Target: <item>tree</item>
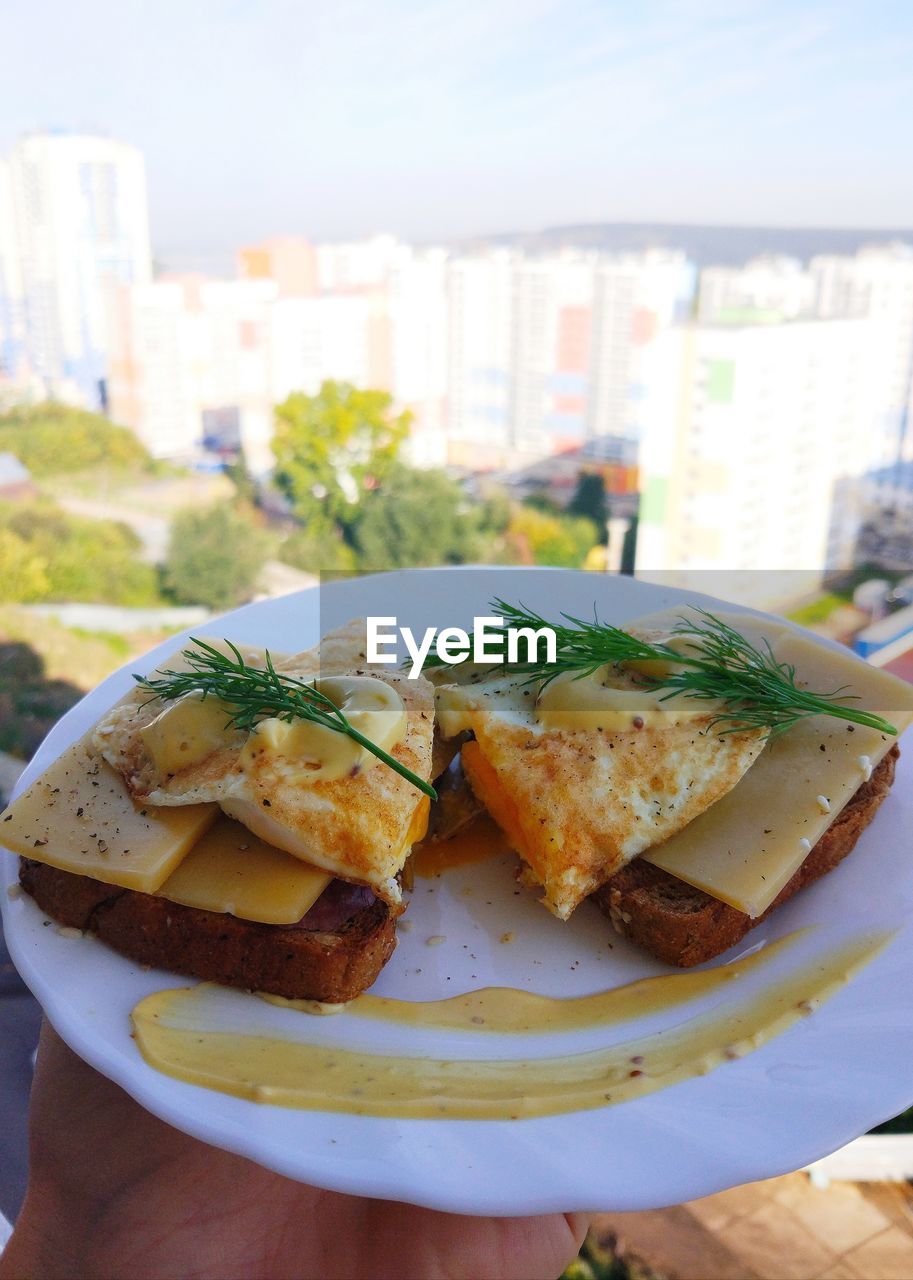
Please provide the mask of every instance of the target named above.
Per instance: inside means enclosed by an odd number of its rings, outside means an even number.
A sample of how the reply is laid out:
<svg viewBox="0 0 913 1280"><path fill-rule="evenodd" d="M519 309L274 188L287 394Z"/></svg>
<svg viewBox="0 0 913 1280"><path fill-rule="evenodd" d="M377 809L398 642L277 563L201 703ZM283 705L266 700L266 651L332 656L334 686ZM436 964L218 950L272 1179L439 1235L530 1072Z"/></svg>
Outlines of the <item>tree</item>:
<svg viewBox="0 0 913 1280"><path fill-rule="evenodd" d="M574 494L566 509L568 515L585 517L591 520L600 531L605 531L609 515L609 507L606 496L604 479L600 473L580 472Z"/></svg>
<svg viewBox="0 0 913 1280"><path fill-rule="evenodd" d="M315 574L353 572L356 567L356 557L353 549L338 529L328 527L321 521L319 527L313 532L305 526L294 530L283 543L278 554L281 561L303 571Z"/></svg>
<svg viewBox="0 0 913 1280"><path fill-rule="evenodd" d="M512 558L519 563L576 568L581 567L589 549L599 541L596 526L589 520L581 517L555 516L540 512L527 506L522 505L515 507L507 533L508 541L513 550Z"/></svg>
<svg viewBox="0 0 913 1280"><path fill-rule="evenodd" d="M0 528L0 602L28 603L47 599L50 584L47 576L45 563L41 557L33 553L27 541L9 528Z"/></svg>
<svg viewBox="0 0 913 1280"><path fill-rule="evenodd" d="M346 382L325 381L315 396L296 391L277 407L273 449L276 460L275 485L290 498L297 515L316 533L318 521L326 528L346 523L354 516L354 504L381 484L393 465L413 419L410 413L393 414L391 397L387 392L358 389Z"/></svg>
<svg viewBox="0 0 913 1280"><path fill-rule="evenodd" d="M194 508L178 513L172 524L164 572L166 585L179 603L196 604L215 610L233 607L250 599L254 592L257 579L269 552L271 540L268 534L227 503L201 510Z"/></svg>
<svg viewBox="0 0 913 1280"><path fill-rule="evenodd" d="M533 492L524 497L522 500L523 505L546 514L555 515L561 511L561 507L551 496L544 492Z"/></svg>
<svg viewBox="0 0 913 1280"><path fill-rule="evenodd" d="M396 463L383 485L364 497L350 531L360 568L379 569L461 563L478 558L481 509L469 507L459 485L441 471L419 471Z"/></svg>
<svg viewBox="0 0 913 1280"><path fill-rule="evenodd" d="M140 559L141 543L135 534L122 523L71 515L50 502L41 500L0 506L0 529L17 539L23 550L19 579L2 590L7 599L14 589L21 600L87 601L131 606L157 604L160 599L155 568Z"/></svg>
<svg viewBox="0 0 913 1280"><path fill-rule="evenodd" d="M103 416L50 401L36 405L18 407L0 416L0 451L13 453L33 475L40 476L79 471L102 464L114 467L134 467L150 465L149 455L132 432L111 422Z"/></svg>
<svg viewBox="0 0 913 1280"><path fill-rule="evenodd" d="M631 519L624 536L621 555L620 572L627 575L635 575L638 526L640 518L635 514Z"/></svg>

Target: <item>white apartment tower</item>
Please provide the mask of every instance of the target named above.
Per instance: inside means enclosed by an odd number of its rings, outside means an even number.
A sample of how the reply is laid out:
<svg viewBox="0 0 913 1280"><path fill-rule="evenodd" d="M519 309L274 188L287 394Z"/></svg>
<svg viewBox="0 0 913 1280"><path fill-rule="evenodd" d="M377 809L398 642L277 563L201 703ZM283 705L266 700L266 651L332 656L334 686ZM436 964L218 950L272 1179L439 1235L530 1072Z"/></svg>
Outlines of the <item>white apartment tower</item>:
<svg viewBox="0 0 913 1280"><path fill-rule="evenodd" d="M24 290L18 236L13 199L10 164L0 158L0 410L7 390L12 394L18 394L28 384L30 373L27 343Z"/></svg>
<svg viewBox="0 0 913 1280"><path fill-rule="evenodd" d="M272 343L277 287L272 280L218 281L183 275L132 287L119 292L116 332L111 351L111 412L114 419L131 427L153 456L189 459L208 437L211 443L232 448L243 447L251 469L262 472L271 464L270 441L273 432Z"/></svg>
<svg viewBox="0 0 913 1280"><path fill-rule="evenodd" d="M868 400L873 409L871 428L877 467L887 475L901 463L913 458L913 246L896 244L864 248L853 257L821 256L811 259L810 270L815 285L816 313L824 317L867 317L863 345Z"/></svg>
<svg viewBox="0 0 913 1280"><path fill-rule="evenodd" d="M503 465L510 447L512 286L515 255L503 249L481 256L456 258L449 263L448 288L449 331L448 336L448 426L450 460L453 464L482 469Z"/></svg>
<svg viewBox="0 0 913 1280"><path fill-rule="evenodd" d="M697 317L702 324L731 321L763 313L782 319L791 319L811 312L813 308L814 284L812 277L799 260L784 255L761 255L740 266L710 266L700 272Z"/></svg>
<svg viewBox="0 0 913 1280"><path fill-rule="evenodd" d="M578 446L585 439L595 258L571 252L517 261L514 267L512 289L510 440L517 453L530 457L546 456L567 445Z"/></svg>
<svg viewBox="0 0 913 1280"><path fill-rule="evenodd" d="M657 339L671 324L687 316L694 290L694 268L681 251L655 249L602 261L595 269L587 431L589 438L618 437L635 441L643 434L642 405L646 389L652 381L652 367Z"/></svg>
<svg viewBox="0 0 913 1280"><path fill-rule="evenodd" d="M9 160L9 188L21 280L20 285L29 360L44 394L104 410L108 400L108 359L117 292L123 286L147 284L152 276L144 164L141 153L132 146L101 137L51 133L26 136L14 147Z"/></svg>
<svg viewBox="0 0 913 1280"><path fill-rule="evenodd" d="M804 320L780 323L686 326L669 331L663 345L665 367L647 407L647 426L641 446L642 497L637 554L637 571L727 571L804 574L807 586L815 586L825 568L850 564L858 513L835 497L843 492L844 482L863 473L869 464L864 345L866 320Z"/></svg>

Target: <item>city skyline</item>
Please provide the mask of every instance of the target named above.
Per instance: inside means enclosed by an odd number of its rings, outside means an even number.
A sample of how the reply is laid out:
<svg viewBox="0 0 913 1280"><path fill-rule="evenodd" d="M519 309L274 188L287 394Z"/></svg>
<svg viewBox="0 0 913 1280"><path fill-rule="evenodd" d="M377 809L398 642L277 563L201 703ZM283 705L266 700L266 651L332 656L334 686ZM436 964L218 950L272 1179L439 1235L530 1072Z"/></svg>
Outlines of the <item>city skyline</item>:
<svg viewBox="0 0 913 1280"><path fill-rule="evenodd" d="M174 267L223 263L236 243L293 230L320 239L350 239L381 228L423 242L573 223L622 221L885 227L913 226L913 175L897 161L913 100L906 68L913 53L913 17L903 5L807 4L799 14L784 3L655 3L635 13L582 0L454 4L441 0L417 11L404 3L289 6L276 0L262 5L128 6L116 11L97 2L55 14L56 39L47 44L43 7L19 12L7 26L5 72L0 90L0 150L8 150L23 131L56 126L112 134L138 146L147 158L155 252ZM36 79L28 52L40 44L46 54L44 73Z"/></svg>
<svg viewBox="0 0 913 1280"><path fill-rule="evenodd" d="M756 562L838 564L850 558L866 509L908 502L913 441L913 245L877 244L846 254L821 247L806 262L776 254L702 268L681 248L650 247L619 254L595 248L420 247L389 236L315 243L303 237L270 237L238 245L234 279L152 273L143 155L137 148L95 137L57 134L25 137L0 162L0 396L11 404L50 397L98 410L131 429L154 457L209 467L240 452L253 476L271 471L276 407L293 394L316 395L328 381L378 390L412 419L403 454L409 465L507 477L506 484L552 485L566 499L575 466L601 473L618 519L631 519L641 496L636 566L756 568ZM545 458L562 460L538 482L533 474Z"/></svg>

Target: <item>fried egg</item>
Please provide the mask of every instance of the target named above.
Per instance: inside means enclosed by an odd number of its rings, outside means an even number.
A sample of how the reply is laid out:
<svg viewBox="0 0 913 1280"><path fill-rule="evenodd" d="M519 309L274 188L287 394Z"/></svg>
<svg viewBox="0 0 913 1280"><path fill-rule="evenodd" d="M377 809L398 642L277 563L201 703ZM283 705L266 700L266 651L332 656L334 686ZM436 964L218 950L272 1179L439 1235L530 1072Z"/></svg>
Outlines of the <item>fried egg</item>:
<svg viewBox="0 0 913 1280"><path fill-rule="evenodd" d="M733 788L760 753L766 740L763 730L722 733L713 723L714 709L692 701L681 719L652 703L653 715L629 716L623 729L608 713L579 717L589 727L573 728L571 716L556 726L539 717L536 687L504 675L437 686L439 724L447 735L470 731L474 738L462 747L462 766L474 792L501 827L524 862L523 881L541 890L543 904L565 921L579 903L635 857L676 833ZM638 697L636 674L615 673L611 683L621 706ZM567 684L574 715L580 711L582 685Z"/></svg>
<svg viewBox="0 0 913 1280"><path fill-rule="evenodd" d="M133 796L152 805L171 806L214 801L263 840L343 879L368 885L378 896L395 905L402 901L397 878L414 840L421 838L427 818L428 799L410 782L368 752L353 760L343 776L327 776L319 769L310 772L276 734L269 750L248 750L253 735L230 727L226 709L213 699L189 696L166 705L137 687L103 717L92 735L96 750L123 775ZM388 668L368 667L364 660L365 622L361 618L328 635L318 647L293 656L274 657L276 668L301 679L341 675L367 676L385 683L400 708L399 735L389 748L390 755L423 780L430 778L434 719L433 688L423 679L411 680ZM351 745L350 739L327 728L328 746ZM264 666L263 650L244 653L247 663ZM177 667L171 660L162 667Z"/></svg>

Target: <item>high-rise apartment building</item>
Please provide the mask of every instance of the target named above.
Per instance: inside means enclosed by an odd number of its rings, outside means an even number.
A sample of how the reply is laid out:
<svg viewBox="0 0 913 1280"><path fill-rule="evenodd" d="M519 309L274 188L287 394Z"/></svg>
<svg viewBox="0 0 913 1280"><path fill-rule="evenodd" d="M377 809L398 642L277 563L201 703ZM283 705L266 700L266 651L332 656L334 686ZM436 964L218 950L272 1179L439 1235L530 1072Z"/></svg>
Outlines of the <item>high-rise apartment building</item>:
<svg viewBox="0 0 913 1280"><path fill-rule="evenodd" d="M448 339L448 460L455 465L481 469L503 466L511 447L511 420L512 318L514 254L504 249L480 255L452 259L447 271L449 328Z"/></svg>
<svg viewBox="0 0 913 1280"><path fill-rule="evenodd" d="M317 251L314 245L302 236L276 236L254 245L242 247L237 253L237 276L243 280L273 280L277 285L279 296L310 296L318 292L318 274Z"/></svg>
<svg viewBox="0 0 913 1280"><path fill-rule="evenodd" d="M595 268L587 425L588 438L617 437L628 440L637 440L643 432L641 405L652 379L651 366L655 356L655 343L670 325L690 314L695 284L695 271L683 252L658 249L601 260Z"/></svg>
<svg viewBox="0 0 913 1280"><path fill-rule="evenodd" d="M33 134L18 141L9 158L9 189L19 268L28 361L45 394L104 409L108 401L108 356L118 292L123 286L148 284L152 276L144 163L140 152L134 147L105 138L73 134Z"/></svg>
<svg viewBox="0 0 913 1280"><path fill-rule="evenodd" d="M853 257L821 256L812 259L809 267L815 288L816 313L825 317L865 316L867 323L863 336L867 398L872 410L871 428L878 466L890 484L891 468L897 468L897 478L902 474L901 462L913 459L913 247L906 245L885 245L863 249Z"/></svg>
<svg viewBox="0 0 913 1280"><path fill-rule="evenodd" d="M776 324L688 325L669 330L662 342L663 369L647 405L647 426L641 446L642 499L637 552L637 570L802 571L814 583L825 568L850 564L858 513L833 499L848 477L863 474L870 462L863 347L866 321L805 319Z"/></svg>
<svg viewBox="0 0 913 1280"><path fill-rule="evenodd" d="M393 235L379 234L360 241L336 243L324 243L316 246L317 284L319 291L329 293L356 291L385 284L397 258L403 248Z"/></svg>
<svg viewBox="0 0 913 1280"><path fill-rule="evenodd" d="M7 395L14 396L27 388L31 377L28 355L24 288L18 231L15 217L10 164L0 157L0 409Z"/></svg>
<svg viewBox="0 0 913 1280"><path fill-rule="evenodd" d="M371 323L372 308L370 298L362 294L280 298L271 309L270 328L272 363L270 390L274 402L279 403L295 390L314 395L325 379L344 380L363 387L376 387L382 372L377 352L372 366Z"/></svg>
<svg viewBox="0 0 913 1280"><path fill-rule="evenodd" d="M615 257L569 251L540 257L528 257L505 249L451 260L448 272L449 322L448 456L452 462L479 467L515 466L600 439L637 440L641 430L641 407L658 336L690 309L695 273L683 254L661 250Z"/></svg>
<svg viewBox="0 0 913 1280"><path fill-rule="evenodd" d="M590 375L594 258L571 253L516 261L513 269L510 382L510 446L522 457L542 456L581 445L585 437Z"/></svg>
<svg viewBox="0 0 913 1280"><path fill-rule="evenodd" d="M277 298L277 286L270 280L216 281L185 275L125 289L119 297L117 336L112 352L111 415L132 428L155 457L189 458L206 442L216 448L235 449L242 446L252 468L265 471L271 460L269 445L273 433L272 362L272 310Z"/></svg>
<svg viewBox="0 0 913 1280"><path fill-rule="evenodd" d="M814 279L799 260L781 255L765 255L750 260L741 266L715 266L704 268L700 273L697 306L697 319L702 323L749 321L766 317L771 320L790 319L814 312Z"/></svg>
<svg viewBox="0 0 913 1280"><path fill-rule="evenodd" d="M407 450L413 465L439 466L447 463L448 394L448 344L449 322L447 283L448 264L446 251L440 248L416 249L402 246L390 269L383 303L388 319L386 342L389 376L384 386L393 395L397 405L413 413L413 425Z"/></svg>

